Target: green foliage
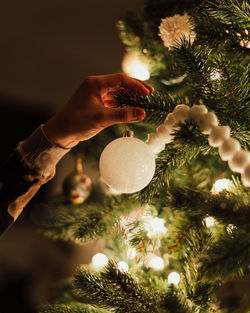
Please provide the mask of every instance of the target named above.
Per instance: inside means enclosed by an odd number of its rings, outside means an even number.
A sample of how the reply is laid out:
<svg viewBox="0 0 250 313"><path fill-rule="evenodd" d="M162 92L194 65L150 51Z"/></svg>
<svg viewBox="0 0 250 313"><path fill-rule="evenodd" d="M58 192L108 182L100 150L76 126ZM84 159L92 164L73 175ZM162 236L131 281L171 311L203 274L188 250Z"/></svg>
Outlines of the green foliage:
<svg viewBox="0 0 250 313"><path fill-rule="evenodd" d="M81 297L84 302L104 308L114 308L116 312L122 313L129 312L133 313L142 312L158 312L156 308L156 296L154 293L148 294L145 289L135 281L130 274L124 273L118 270L116 264L111 261L104 271L98 274L92 274L87 270L83 269L79 269L75 275L75 285L78 290Z"/></svg>
<svg viewBox="0 0 250 313"><path fill-rule="evenodd" d="M240 312L247 312L247 302L241 303L241 295L232 295L229 301L218 299L216 295L227 279L245 277L249 273L250 243L249 229L250 211L250 191L241 184L239 173L232 178L234 186L232 190L217 193L211 192L214 182L221 177L231 178L232 174L227 163L222 161L218 154L218 149L210 147L207 139L194 121L185 121L176 126L173 133L174 140L157 155L155 175L149 185L135 194L110 196L100 191L100 185L94 190L90 198L83 205L73 205L59 198L49 203L42 218L38 218L43 231L51 237L84 242L106 236L106 253L116 261L125 260L129 263L131 273L121 272L113 261L101 272L91 272L87 269L79 269L75 275L74 291L69 283L58 296L55 306L46 306L43 312L110 312L209 313L235 312L240 305ZM160 125L178 104L203 104L217 115L220 125L228 125L231 130L231 136L237 139L245 150L249 149L250 138L249 125L249 45L250 10L249 3L244 0L180 0L177 5L176 0L147 0L142 15L129 12L117 22L121 38L127 49L148 65L151 75L150 81L157 91L146 97L141 97L128 90L119 90L115 96L117 107L137 106L146 110L146 119L126 126L135 131L135 135L143 140ZM166 48L158 34L162 18L188 12L197 36L193 43L181 38L173 51ZM73 152L88 151L89 158L97 162L104 145L121 134L121 126L110 128L78 148ZM167 231L150 237L145 229L142 215L146 212L165 220ZM149 267L149 259L151 255L162 256L165 263L165 269L157 271ZM168 283L168 275L172 270L181 273L181 280L178 286ZM117 231L117 221L125 215L129 223ZM132 261L127 255L127 249L135 247L137 255ZM213 226L207 228L205 220L208 216L216 219Z"/></svg>
<svg viewBox="0 0 250 313"><path fill-rule="evenodd" d="M92 191L91 196L85 203L77 205L69 203L67 200L61 198L55 199L42 208L45 211L43 215L36 218L37 223L42 231L47 235L55 239L60 238L66 240L73 240L79 243L87 242L93 239L101 237L106 233L112 232L112 229L120 215L128 213L137 206L137 203L133 200L128 199L128 197L124 195L113 196L109 196L103 193L100 186L96 186L96 188ZM36 214L40 214L39 210Z"/></svg>
<svg viewBox="0 0 250 313"><path fill-rule="evenodd" d="M100 311L100 309L97 310L93 308L94 309L89 308L85 305L80 303L70 303L66 305L64 304L48 305L41 308L40 313L101 313L101 312L105 313L104 311Z"/></svg>

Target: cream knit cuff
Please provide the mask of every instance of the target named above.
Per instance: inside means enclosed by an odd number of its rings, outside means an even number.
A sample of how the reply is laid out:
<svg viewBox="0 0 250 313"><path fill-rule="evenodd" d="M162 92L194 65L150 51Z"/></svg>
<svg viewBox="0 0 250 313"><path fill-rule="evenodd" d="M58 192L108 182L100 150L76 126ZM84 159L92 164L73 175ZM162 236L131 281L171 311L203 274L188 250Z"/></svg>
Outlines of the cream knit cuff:
<svg viewBox="0 0 250 313"><path fill-rule="evenodd" d="M55 175L55 171L56 165L59 161L70 149L63 148L58 146L49 140L46 136L43 130L43 125L40 125L25 141L19 142L17 146L17 150L26 166L33 170L34 170L36 178L40 180L45 182L51 179Z"/></svg>

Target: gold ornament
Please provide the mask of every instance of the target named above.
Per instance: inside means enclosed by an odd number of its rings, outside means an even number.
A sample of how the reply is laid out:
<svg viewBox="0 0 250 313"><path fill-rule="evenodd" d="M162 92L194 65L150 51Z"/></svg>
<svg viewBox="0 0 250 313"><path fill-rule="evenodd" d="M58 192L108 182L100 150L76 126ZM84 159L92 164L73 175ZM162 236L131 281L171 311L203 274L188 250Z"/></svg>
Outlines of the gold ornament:
<svg viewBox="0 0 250 313"><path fill-rule="evenodd" d="M68 198L73 204L80 204L84 202L88 197L90 193L92 183L90 178L83 172L82 158L83 157L79 156L76 159L76 166L75 171L68 175L65 180L63 184L63 189L65 194Z"/></svg>

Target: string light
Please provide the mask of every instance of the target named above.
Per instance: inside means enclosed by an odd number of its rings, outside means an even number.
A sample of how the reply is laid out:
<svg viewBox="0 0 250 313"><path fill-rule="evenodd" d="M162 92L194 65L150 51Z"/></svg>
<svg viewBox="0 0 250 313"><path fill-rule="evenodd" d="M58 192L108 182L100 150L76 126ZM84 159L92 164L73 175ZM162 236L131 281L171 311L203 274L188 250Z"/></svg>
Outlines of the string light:
<svg viewBox="0 0 250 313"><path fill-rule="evenodd" d="M215 219L211 216L209 216L204 219L204 220L206 227L210 228L210 227L214 226L215 222Z"/></svg>
<svg viewBox="0 0 250 313"><path fill-rule="evenodd" d="M235 191L235 187L232 181L228 179L220 179L216 181L213 186L211 192L213 193L217 193L222 191L225 190L232 192Z"/></svg>
<svg viewBox="0 0 250 313"><path fill-rule="evenodd" d="M215 71L210 74L210 78L213 80L217 80L221 78L221 74L222 73Z"/></svg>
<svg viewBox="0 0 250 313"><path fill-rule="evenodd" d="M142 80L147 80L150 78L150 74L146 65L141 62L138 57L137 57L131 53L127 53L124 58L122 62L122 68L125 73L134 78Z"/></svg>
<svg viewBox="0 0 250 313"><path fill-rule="evenodd" d="M164 234L168 231L167 230L164 224L165 224L165 220L160 218L151 216L152 215L145 215L147 216L143 216L143 225L145 229L147 232L148 237L150 238L160 234Z"/></svg>
<svg viewBox="0 0 250 313"><path fill-rule="evenodd" d="M151 258L149 262L149 267L153 268L155 270L159 270L159 271L164 269L164 261L161 257L155 256Z"/></svg>
<svg viewBox="0 0 250 313"><path fill-rule="evenodd" d="M135 248L129 247L127 251L127 257L132 260L133 259L135 258L137 253Z"/></svg>
<svg viewBox="0 0 250 313"><path fill-rule="evenodd" d="M240 44L241 46L246 48L249 49L250 49L250 41L243 39L240 41Z"/></svg>
<svg viewBox="0 0 250 313"><path fill-rule="evenodd" d="M180 275L176 272L171 272L168 276L168 282L171 284L178 285L180 281Z"/></svg>
<svg viewBox="0 0 250 313"><path fill-rule="evenodd" d="M118 262L117 266L120 271L123 272L127 272L129 268L128 264L124 261L119 261L121 262Z"/></svg>
<svg viewBox="0 0 250 313"><path fill-rule="evenodd" d="M235 229L236 231L237 227L236 226L232 224L228 224L226 228L226 229L228 233L228 234L232 234Z"/></svg>
<svg viewBox="0 0 250 313"><path fill-rule="evenodd" d="M105 254L101 253L99 253L95 254L92 258L92 264L97 268L101 268L107 265L108 263L108 258Z"/></svg>

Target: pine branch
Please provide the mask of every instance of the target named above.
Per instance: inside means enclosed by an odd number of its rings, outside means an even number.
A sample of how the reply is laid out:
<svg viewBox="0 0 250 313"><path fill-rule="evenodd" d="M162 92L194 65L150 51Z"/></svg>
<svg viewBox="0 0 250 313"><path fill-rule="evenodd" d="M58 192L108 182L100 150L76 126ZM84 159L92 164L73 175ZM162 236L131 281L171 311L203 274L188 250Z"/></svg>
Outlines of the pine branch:
<svg viewBox="0 0 250 313"><path fill-rule="evenodd" d="M199 267L199 258L206 253L208 249L212 242L211 236L203 226L197 224L192 228L187 237L187 244L185 248L185 256L183 268L183 277L184 293L187 297L190 300L202 311L206 312L209 308L211 300L212 295L217 285L206 282L200 274Z"/></svg>
<svg viewBox="0 0 250 313"><path fill-rule="evenodd" d="M201 94L204 99L213 99L213 101L216 101L216 93L210 78L212 72L211 65L209 61L209 57L211 53L211 49L204 50L191 44L191 43L183 38L177 45L174 51L173 50L174 55L179 61L178 65L182 70L183 72L187 74L188 82L192 87L195 90Z"/></svg>
<svg viewBox="0 0 250 313"><path fill-rule="evenodd" d="M215 244L208 249L207 255L201 258L201 265L200 270L201 274L209 281L218 280L227 278L231 278L243 275L249 273L249 263L248 261L250 257L250 240L249 231L239 230L235 230L231 236L221 236Z"/></svg>
<svg viewBox="0 0 250 313"><path fill-rule="evenodd" d="M105 308L115 309L115 312L120 313L124 313L129 312L133 313L150 312L148 313L158 312L157 308L155 307L156 303L153 295L149 295L128 273L123 273L117 269L117 267L114 263L110 263L103 272L99 274L91 274L87 271L83 269L79 269L75 276L75 285L84 302L99 306Z"/></svg>
<svg viewBox="0 0 250 313"><path fill-rule="evenodd" d="M199 190L193 190L186 188L178 188L171 186L168 191L168 198L166 204L173 209L181 210L192 216L193 216L199 219L203 219L207 215L215 217L219 221L224 224L233 224L240 227L248 227L248 222L250 218L250 197L248 189L238 190L239 194L235 194L230 192L221 192L218 194L213 194Z"/></svg>
<svg viewBox="0 0 250 313"><path fill-rule="evenodd" d="M164 297L162 306L167 312L174 313L189 313L194 312L195 306L191 305L190 306L190 302L188 303L184 297L181 297L177 290L172 286L171 286L168 291L166 295Z"/></svg>
<svg viewBox="0 0 250 313"><path fill-rule="evenodd" d="M139 205L138 203L124 195L116 196L108 196L100 192L100 190L96 192L93 190L90 198L84 203L80 205L69 204L68 202L63 202L59 197L58 202L53 201L45 208L47 213L42 216L43 217L36 218L38 226L39 226L42 232L52 238L60 238L66 240L73 240L79 243L83 243L102 236L106 233L111 231L117 220L121 214L127 213Z"/></svg>
<svg viewBox="0 0 250 313"><path fill-rule="evenodd" d="M134 106L142 108L146 111L146 117L143 121L143 123L147 123L151 124L156 125L163 123L168 113L172 112L177 104L185 103L185 99L175 96L171 94L166 94L162 95L156 92L146 97L137 96L136 94L131 91L126 91L120 90L122 91L117 92L115 96L116 102L117 102L117 106L124 107L130 106Z"/></svg>
<svg viewBox="0 0 250 313"><path fill-rule="evenodd" d="M108 311L101 310L99 309L97 310L93 308L88 308L87 305L81 304L82 303L77 303L73 302L75 303L62 304L50 305L46 305L41 308L39 312L40 313L103 313L108 313Z"/></svg>
<svg viewBox="0 0 250 313"><path fill-rule="evenodd" d="M249 28L250 24L250 7L248 2L244 0L208 0L205 5L204 8L205 11L218 22L231 26L237 25L238 27Z"/></svg>
<svg viewBox="0 0 250 313"><path fill-rule="evenodd" d="M193 145L184 145L180 148L173 147L172 145L168 145L165 150L158 154L156 161L156 168L154 176L149 185L139 192L133 195L135 198L142 203L148 203L154 196L158 194L161 190L160 188L169 183L171 179L171 175L179 168L184 164L188 163L191 160L196 157L200 151L200 147Z"/></svg>

